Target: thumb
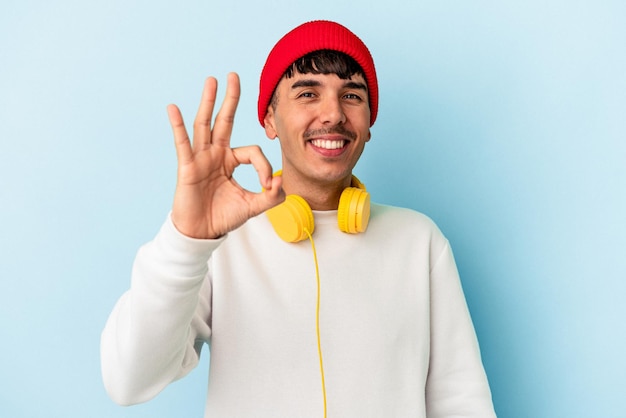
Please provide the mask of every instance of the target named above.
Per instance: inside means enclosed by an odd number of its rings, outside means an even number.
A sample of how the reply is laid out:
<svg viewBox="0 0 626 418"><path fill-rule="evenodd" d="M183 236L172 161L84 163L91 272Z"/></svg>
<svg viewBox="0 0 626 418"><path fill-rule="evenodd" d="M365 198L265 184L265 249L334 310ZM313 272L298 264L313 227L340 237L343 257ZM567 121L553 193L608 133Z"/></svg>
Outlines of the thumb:
<svg viewBox="0 0 626 418"><path fill-rule="evenodd" d="M276 176L271 178L271 185L263 190L261 193L257 193L254 198L257 211L261 213L281 203L285 200L286 195L282 187L282 176Z"/></svg>

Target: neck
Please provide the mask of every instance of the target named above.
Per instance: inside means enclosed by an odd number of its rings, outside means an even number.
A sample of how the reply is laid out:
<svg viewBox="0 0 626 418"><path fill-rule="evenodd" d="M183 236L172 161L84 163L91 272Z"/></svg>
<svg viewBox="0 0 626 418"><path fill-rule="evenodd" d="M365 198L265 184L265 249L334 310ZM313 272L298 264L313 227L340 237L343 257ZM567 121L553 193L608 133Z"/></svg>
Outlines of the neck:
<svg viewBox="0 0 626 418"><path fill-rule="evenodd" d="M306 200L312 210L317 210L324 211L337 209L339 205L339 200L341 195L345 188L350 186L351 181L351 177L337 181L329 182L321 182L305 181L287 176L283 172L283 188L286 194L295 194L300 196Z"/></svg>

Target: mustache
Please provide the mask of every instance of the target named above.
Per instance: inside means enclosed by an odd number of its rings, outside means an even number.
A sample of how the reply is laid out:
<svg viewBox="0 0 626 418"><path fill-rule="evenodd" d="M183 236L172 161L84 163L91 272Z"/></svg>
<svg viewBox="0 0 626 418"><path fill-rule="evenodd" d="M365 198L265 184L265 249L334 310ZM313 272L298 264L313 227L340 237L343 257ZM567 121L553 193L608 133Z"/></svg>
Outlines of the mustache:
<svg viewBox="0 0 626 418"><path fill-rule="evenodd" d="M308 139L315 136L331 134L338 134L346 137L354 141L357 137L357 134L354 132L349 130L342 125L338 125L330 128L312 129L304 132L304 138Z"/></svg>

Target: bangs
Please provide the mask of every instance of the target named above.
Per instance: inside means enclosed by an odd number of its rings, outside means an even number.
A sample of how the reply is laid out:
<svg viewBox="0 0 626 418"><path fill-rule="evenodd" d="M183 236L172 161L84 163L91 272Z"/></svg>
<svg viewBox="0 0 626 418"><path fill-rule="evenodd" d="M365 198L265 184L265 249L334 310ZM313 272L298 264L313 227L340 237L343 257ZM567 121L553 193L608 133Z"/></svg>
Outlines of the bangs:
<svg viewBox="0 0 626 418"><path fill-rule="evenodd" d="M293 77L294 73L307 74L335 74L342 79L350 79L353 75L358 74L363 75L363 71L361 67L353 58L346 54L332 50L319 50L308 54L295 61L284 73L284 77L289 78Z"/></svg>

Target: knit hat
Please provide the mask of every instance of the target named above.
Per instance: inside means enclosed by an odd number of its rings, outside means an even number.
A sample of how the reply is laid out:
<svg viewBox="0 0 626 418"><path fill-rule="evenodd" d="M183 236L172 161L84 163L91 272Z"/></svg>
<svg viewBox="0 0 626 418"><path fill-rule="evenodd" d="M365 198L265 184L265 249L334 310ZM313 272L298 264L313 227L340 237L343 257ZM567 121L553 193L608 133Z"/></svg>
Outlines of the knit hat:
<svg viewBox="0 0 626 418"><path fill-rule="evenodd" d="M323 20L306 22L292 30L279 40L270 52L261 74L258 104L258 115L259 121L264 127L264 118L276 87L287 69L298 59L309 53L320 50L332 50L344 53L350 56L360 65L363 70L368 89L370 113L370 126L374 124L377 115L378 103L378 84L373 59L366 45L353 33L345 27L337 23Z"/></svg>

